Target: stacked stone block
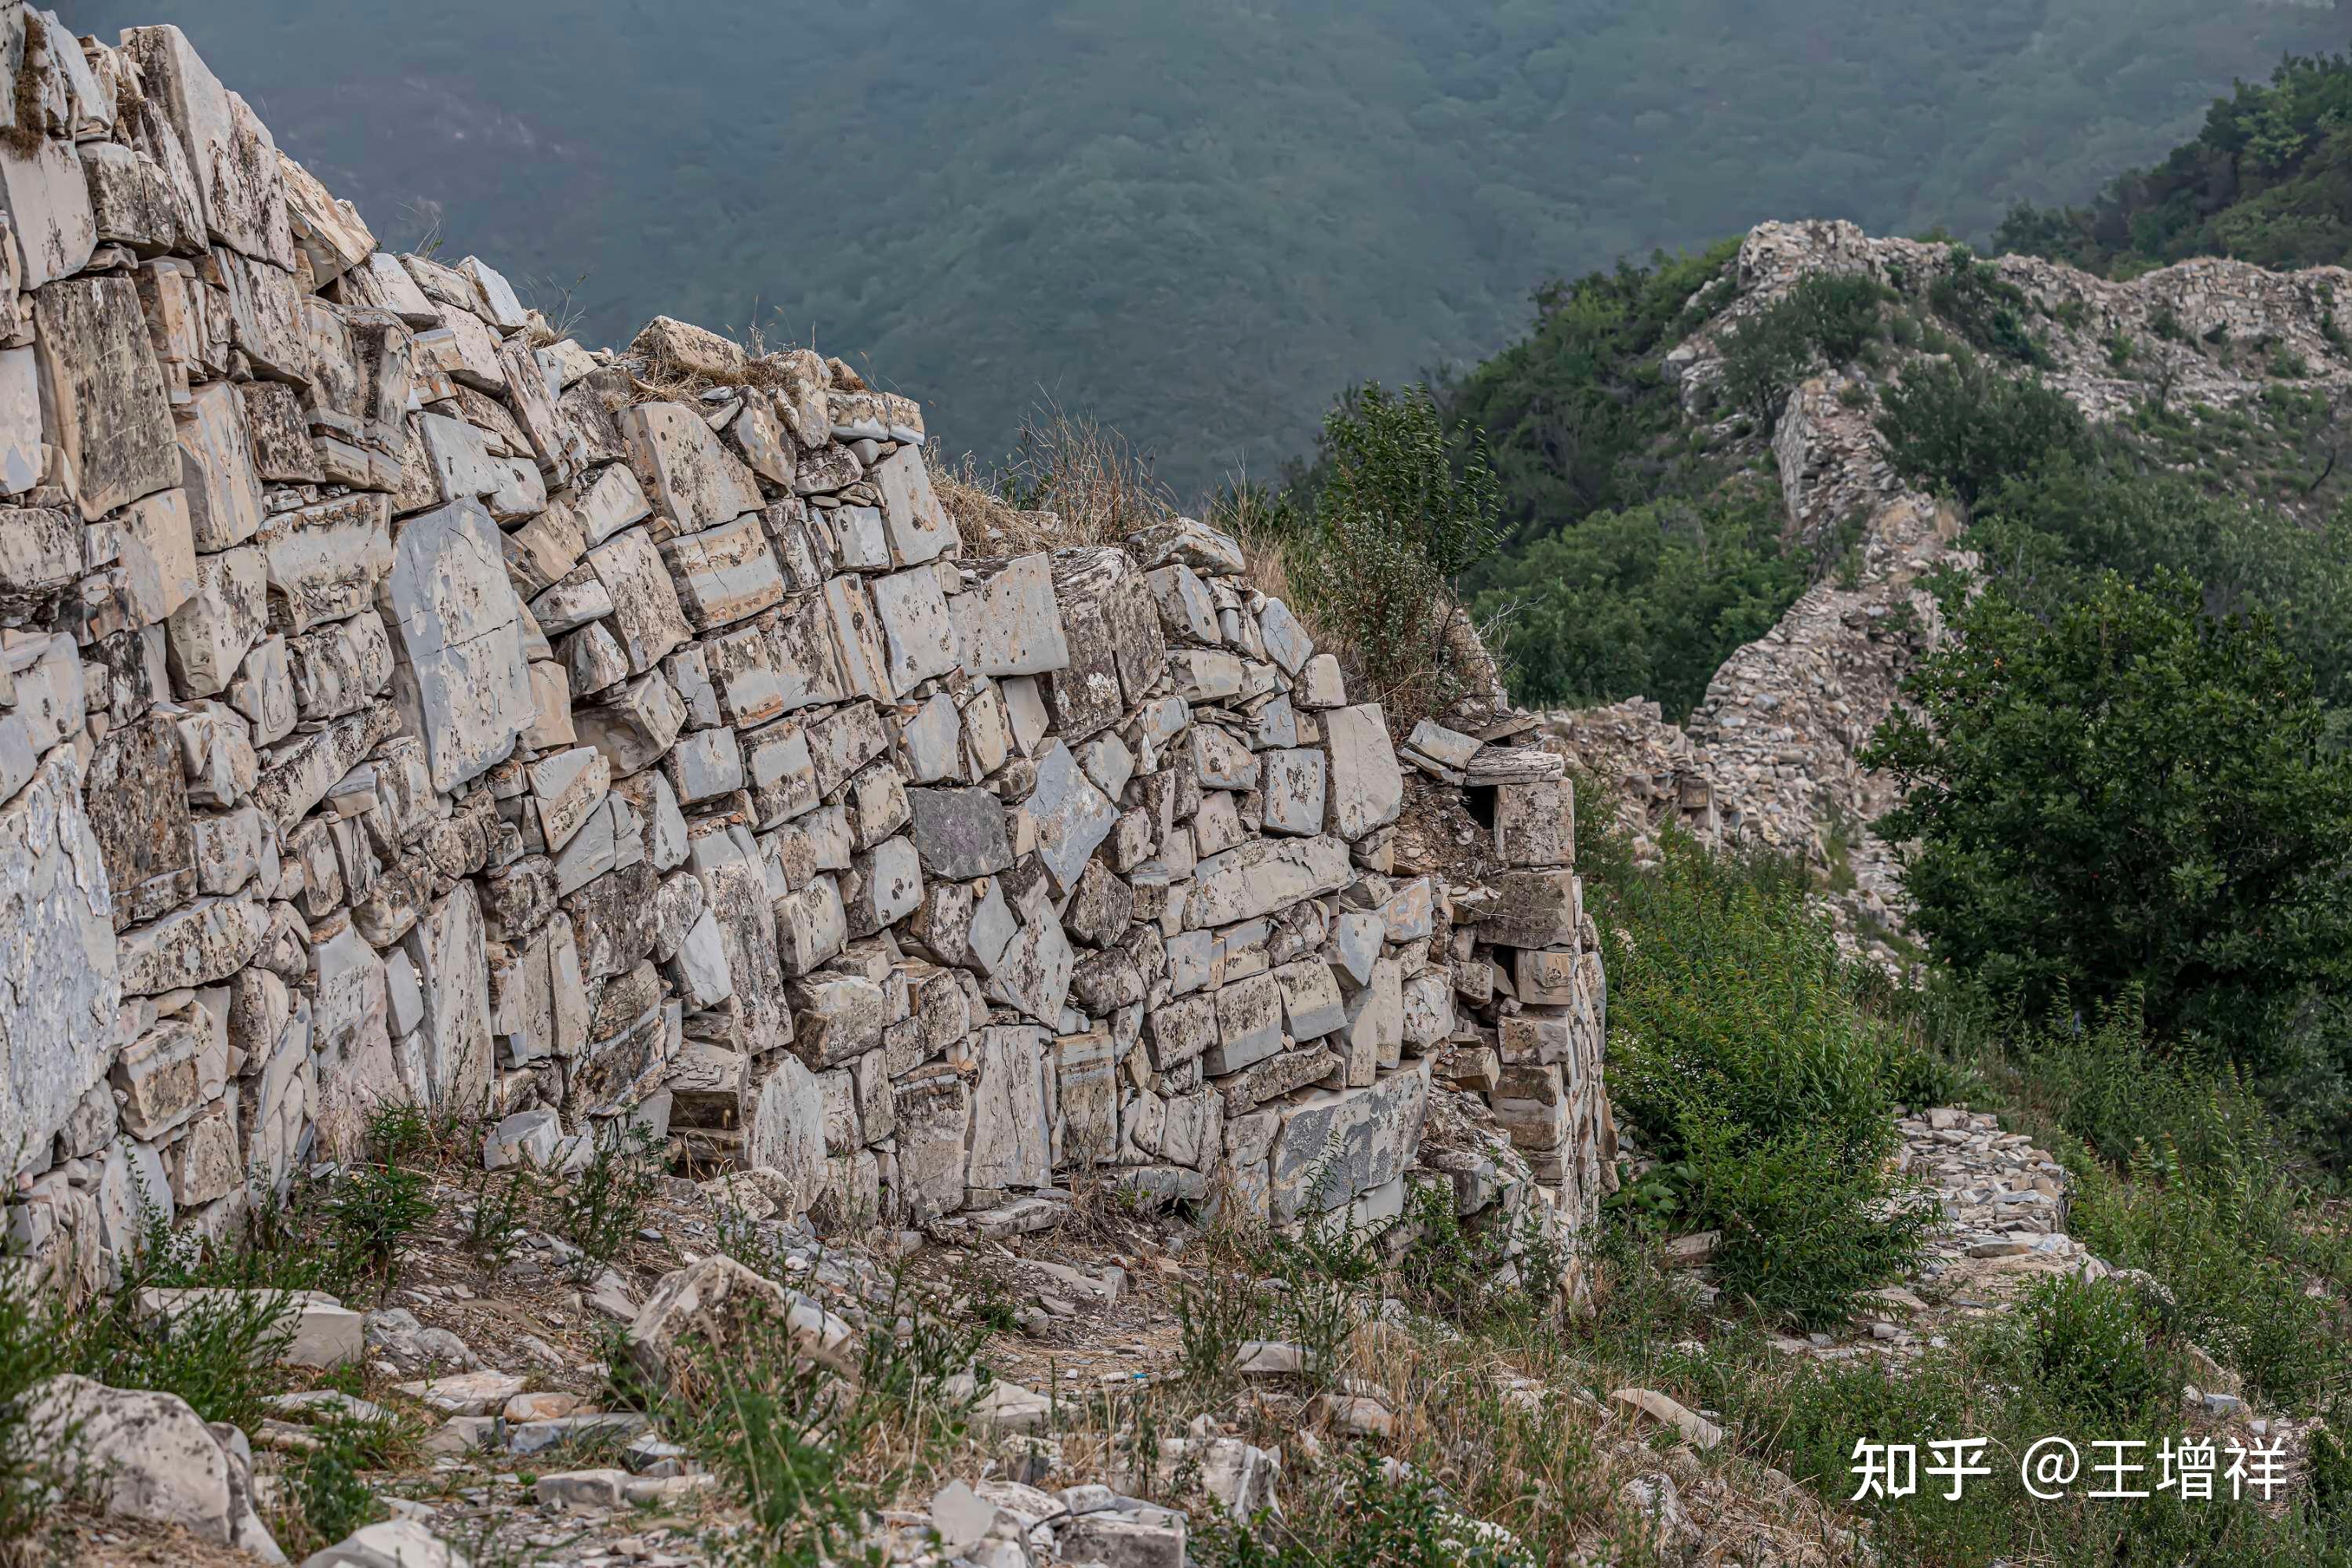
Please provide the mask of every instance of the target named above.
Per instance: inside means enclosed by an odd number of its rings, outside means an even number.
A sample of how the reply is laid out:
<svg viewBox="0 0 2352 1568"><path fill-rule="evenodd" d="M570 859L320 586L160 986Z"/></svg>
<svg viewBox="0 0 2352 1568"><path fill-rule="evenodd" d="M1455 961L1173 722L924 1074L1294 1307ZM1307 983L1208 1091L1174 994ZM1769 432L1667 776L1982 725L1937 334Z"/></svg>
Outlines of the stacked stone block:
<svg viewBox="0 0 2352 1568"><path fill-rule="evenodd" d="M130 1246L145 1214L218 1232L301 1164L348 1153L362 1118L388 1100L487 1121L486 1159L572 1160L609 1123L642 1125L703 1168L753 1167L818 1224L928 1226L986 1234L1052 1224L1083 1168L1158 1201L1225 1201L1277 1222L1401 1211L1433 1093L1479 1090L1571 1226L1596 1197L1600 972L1572 869L1572 805L1555 757L1469 742L1456 783L1486 804L1507 872L1490 887L1393 874L1392 837L1408 792L1386 721L1282 604L1251 588L1235 542L1183 519L1110 546L976 559L932 490L921 410L806 350L761 355L665 319L618 356L558 339L487 263L386 254L168 26L76 42L50 15L0 5L0 58L37 86L0 107L0 1131L20 1240L91 1268ZM1512 1186L1493 1162L1455 1152L1422 1173L1482 1209Z"/></svg>

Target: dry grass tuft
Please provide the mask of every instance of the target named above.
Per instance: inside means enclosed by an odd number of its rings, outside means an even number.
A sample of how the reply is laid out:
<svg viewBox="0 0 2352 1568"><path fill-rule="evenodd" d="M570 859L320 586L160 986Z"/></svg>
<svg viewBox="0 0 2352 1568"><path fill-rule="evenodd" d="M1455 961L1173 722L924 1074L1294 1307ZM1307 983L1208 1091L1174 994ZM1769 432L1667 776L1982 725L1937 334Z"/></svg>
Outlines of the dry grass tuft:
<svg viewBox="0 0 2352 1568"><path fill-rule="evenodd" d="M795 345L770 345L761 326L751 326L740 343L723 334L689 323L673 322L674 326L709 342L717 353L697 355L688 363L673 353L651 322L632 342L625 356L639 401L696 402L703 392L724 386L770 390L784 386L788 379L778 356Z"/></svg>
<svg viewBox="0 0 2352 1568"><path fill-rule="evenodd" d="M998 556L1083 546L1116 544L1135 533L1176 516L1179 509L1174 492L1153 474L1150 462L1119 433L1048 403L1024 418L1018 447L1001 468L984 474L969 453L951 468L935 465L935 486L955 519L968 553Z"/></svg>
<svg viewBox="0 0 2352 1568"><path fill-rule="evenodd" d="M1003 556L1057 547L1060 521L1051 514L1024 511L1004 500L991 477L980 472L972 457L967 453L950 468L939 458L936 446L926 448L934 491L955 524L966 555L984 557Z"/></svg>

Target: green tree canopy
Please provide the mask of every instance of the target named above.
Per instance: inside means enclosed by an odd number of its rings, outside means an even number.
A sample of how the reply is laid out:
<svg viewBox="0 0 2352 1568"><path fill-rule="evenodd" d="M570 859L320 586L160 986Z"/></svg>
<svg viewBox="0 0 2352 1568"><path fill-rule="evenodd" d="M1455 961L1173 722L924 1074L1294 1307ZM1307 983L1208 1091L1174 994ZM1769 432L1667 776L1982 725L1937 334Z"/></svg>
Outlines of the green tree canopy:
<svg viewBox="0 0 2352 1568"><path fill-rule="evenodd" d="M2190 579L2162 570L2145 586L2106 574L2082 597L2039 619L1997 584L1958 616L1958 639L1924 659L1904 686L1911 705L1884 724L1868 757L1897 773L1906 799L1875 830L1901 849L1916 924L1940 961L2035 1007L2137 992L2158 1033L2204 1035L2260 1068L2281 1048L2284 1019L2317 987L2352 973L2352 763L2326 744L2328 711L2266 617L2211 617Z"/></svg>

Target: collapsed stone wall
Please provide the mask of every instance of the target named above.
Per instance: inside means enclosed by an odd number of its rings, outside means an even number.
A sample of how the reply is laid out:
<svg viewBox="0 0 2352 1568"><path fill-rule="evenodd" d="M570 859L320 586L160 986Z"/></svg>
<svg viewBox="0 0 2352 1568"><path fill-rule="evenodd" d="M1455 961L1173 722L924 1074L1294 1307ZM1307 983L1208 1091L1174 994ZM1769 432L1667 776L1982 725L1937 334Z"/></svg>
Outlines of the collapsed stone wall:
<svg viewBox="0 0 2352 1568"><path fill-rule="evenodd" d="M1461 785L1502 869L1474 885L1391 874L1404 782L1385 721L1284 605L1253 589L1234 542L1182 519L1124 542L1006 559L970 555L931 485L921 410L806 350L761 355L665 319L620 355L560 339L488 263L386 254L168 26L76 42L51 15L0 4L0 59L21 89L0 106L0 1130L18 1240L92 1275L133 1242L142 1210L216 1235L301 1166L351 1154L362 1117L387 1100L487 1121L486 1160L576 1161L603 1125L639 1125L698 1170L760 1169L769 1195L825 1225L929 1226L984 1236L1054 1223L1081 1167L1156 1199L1227 1201L1271 1220L1395 1215L1423 1181L1478 1209L1575 1227L1605 1180L1600 962L1574 868L1573 799L1558 758L1426 728L1411 756Z"/></svg>
<svg viewBox="0 0 2352 1568"><path fill-rule="evenodd" d="M1899 960L1881 937L1903 917L1899 869L1890 847L1858 830L1894 804L1893 783L1862 765L1858 755L1889 712L1912 660L1944 634L1938 606L1920 580L1939 566L1973 572L1956 510L1895 473L1867 393L1897 376L1911 355L1895 353L1878 369L1850 365L1820 373L1793 388L1769 440L1792 541L1817 545L1855 521L1859 531L1846 569L1811 586L1764 637L1732 652L1684 725L1665 723L1656 703L1638 699L1546 716L1542 734L1567 757L1618 786L1617 814L1645 848L1669 822L1708 840L1752 841L1824 861L1835 837L1853 887L1825 904L1853 946L1891 963ZM2197 258L2118 283L2038 258L2000 257L1989 265L2022 296L2048 363L2036 373L2096 423L2130 416L2153 396L2260 416L2277 388L2340 399L2352 386L2352 364L2332 314L2340 290L2352 300L2352 271L2326 267L2286 275L2221 258ZM1850 222L1762 223L1746 237L1734 264L1737 300L1665 357L1664 368L1694 421L1721 414L1712 393L1723 374L1725 336L1814 273L1862 272L1914 300L1948 266L1948 245L1868 236ZM1739 435L1727 416L1712 432L1735 448Z"/></svg>

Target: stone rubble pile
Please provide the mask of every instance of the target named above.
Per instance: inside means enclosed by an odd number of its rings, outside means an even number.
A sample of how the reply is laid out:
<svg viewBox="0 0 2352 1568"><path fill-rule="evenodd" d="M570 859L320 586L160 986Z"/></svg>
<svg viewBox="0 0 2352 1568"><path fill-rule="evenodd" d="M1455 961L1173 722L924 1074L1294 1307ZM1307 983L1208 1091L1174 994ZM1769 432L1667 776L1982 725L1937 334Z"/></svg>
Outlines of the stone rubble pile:
<svg viewBox="0 0 2352 1568"><path fill-rule="evenodd" d="M486 1163L578 1161L603 1127L637 1126L709 1168L761 1171L787 1214L986 1236L1052 1225L1084 1166L1154 1200L1226 1198L1273 1220L1399 1212L1435 1079L1484 1094L1571 1229L1598 1201L1604 1142L1600 963L1573 863L1573 799L1558 756L1433 732L1418 755L1463 784L1506 868L1475 886L1390 874L1403 782L1387 724L1286 606L1252 589L1234 542L1181 519L1113 546L998 559L968 555L928 476L921 410L805 349L762 355L666 319L618 355L558 338L486 262L386 254L168 26L76 42L51 15L0 4L0 56L20 86L0 120L0 1123L17 1240L99 1280L148 1211L215 1235L302 1164L348 1156L368 1110L389 1100L486 1120ZM1493 1163L1454 1162L1464 1212L1496 1201Z"/></svg>

